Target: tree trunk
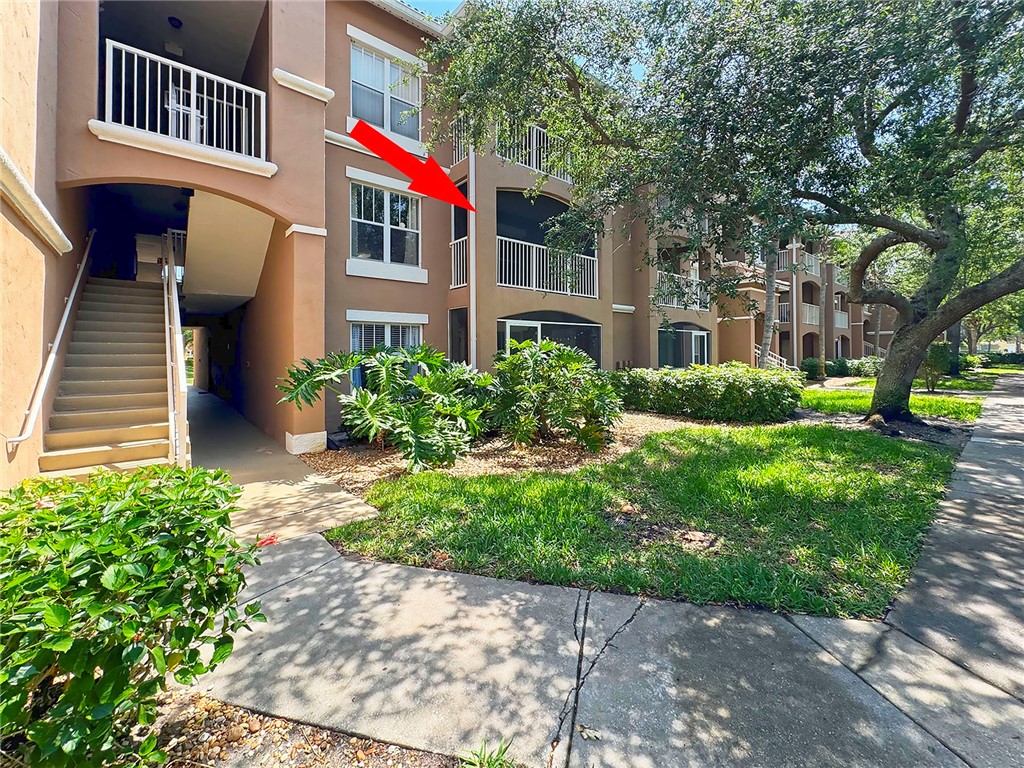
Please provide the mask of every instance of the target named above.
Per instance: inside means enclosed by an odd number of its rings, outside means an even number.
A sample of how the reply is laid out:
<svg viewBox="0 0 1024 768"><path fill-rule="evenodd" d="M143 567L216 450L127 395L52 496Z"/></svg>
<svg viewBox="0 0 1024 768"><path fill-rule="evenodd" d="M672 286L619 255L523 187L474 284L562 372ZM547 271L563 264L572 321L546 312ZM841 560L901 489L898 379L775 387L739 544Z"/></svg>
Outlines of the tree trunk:
<svg viewBox="0 0 1024 768"><path fill-rule="evenodd" d="M967 338L968 354L973 355L977 355L978 345L978 337L974 329L968 325L967 328Z"/></svg>
<svg viewBox="0 0 1024 768"><path fill-rule="evenodd" d="M765 256L765 279L766 293L763 329L760 349L759 368L768 368L770 347L774 334L776 315L777 298L776 294L777 278L777 249L770 249Z"/></svg>
<svg viewBox="0 0 1024 768"><path fill-rule="evenodd" d="M910 411L909 402L913 381L925 356L930 339L915 326L905 325L895 331L887 348L886 358L877 380L869 415L879 415L887 421L899 420L908 421L918 421Z"/></svg>
<svg viewBox="0 0 1024 768"><path fill-rule="evenodd" d="M957 321L949 330L948 337L952 347L952 356L950 366L950 375L956 377L960 377L960 368L959 361L962 342L962 321Z"/></svg>
<svg viewBox="0 0 1024 768"><path fill-rule="evenodd" d="M875 304L875 310L876 320L875 320L874 349L874 355L877 357L881 357L880 343L881 331L881 324L882 316L885 305Z"/></svg>

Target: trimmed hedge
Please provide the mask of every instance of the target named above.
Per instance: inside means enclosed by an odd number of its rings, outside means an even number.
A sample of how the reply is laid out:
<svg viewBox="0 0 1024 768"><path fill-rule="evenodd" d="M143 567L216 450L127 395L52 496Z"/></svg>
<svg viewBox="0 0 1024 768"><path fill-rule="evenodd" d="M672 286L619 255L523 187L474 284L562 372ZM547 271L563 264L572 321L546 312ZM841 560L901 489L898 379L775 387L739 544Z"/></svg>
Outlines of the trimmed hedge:
<svg viewBox="0 0 1024 768"><path fill-rule="evenodd" d="M978 356L982 367L989 367L998 366L1004 364L1010 364L1017 365L1024 364L1024 353L1010 353L988 352Z"/></svg>
<svg viewBox="0 0 1024 768"><path fill-rule="evenodd" d="M803 376L797 372L779 369L755 369L737 361L719 365L694 366L684 369L627 369L609 373L626 409L687 417L699 420L746 423L766 423L783 421L790 417L800 402L804 381Z"/></svg>

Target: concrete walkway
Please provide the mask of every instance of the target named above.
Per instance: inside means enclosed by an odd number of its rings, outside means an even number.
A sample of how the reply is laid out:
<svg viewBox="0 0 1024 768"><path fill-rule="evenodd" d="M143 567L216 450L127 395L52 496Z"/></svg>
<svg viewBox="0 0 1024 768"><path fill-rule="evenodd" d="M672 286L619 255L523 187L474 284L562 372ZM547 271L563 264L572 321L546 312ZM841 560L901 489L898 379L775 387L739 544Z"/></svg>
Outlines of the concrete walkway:
<svg viewBox="0 0 1024 768"><path fill-rule="evenodd" d="M226 469L234 482L242 487L241 512L231 519L238 537L248 540L276 533L281 540L325 530L349 522L374 516L377 510L317 473L245 419L221 399L191 386L188 403L193 466Z"/></svg>
<svg viewBox="0 0 1024 768"><path fill-rule="evenodd" d="M246 599L260 599L269 622L237 638L235 654L202 685L218 698L253 709L407 746L454 754L485 739L513 738L512 756L530 766L673 768L677 766L1024 766L1024 512L1024 377L1001 377L961 462L912 581L885 623L795 617L518 583L344 558L317 535L299 537L267 550L263 566L252 574Z"/></svg>

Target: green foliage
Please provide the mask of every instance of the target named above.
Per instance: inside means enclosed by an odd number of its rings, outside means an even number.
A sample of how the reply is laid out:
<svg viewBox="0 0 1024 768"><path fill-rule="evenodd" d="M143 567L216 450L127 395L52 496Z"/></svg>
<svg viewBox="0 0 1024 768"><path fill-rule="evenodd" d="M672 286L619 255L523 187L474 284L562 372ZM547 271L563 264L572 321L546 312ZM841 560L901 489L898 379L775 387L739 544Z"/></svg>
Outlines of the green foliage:
<svg viewBox="0 0 1024 768"><path fill-rule="evenodd" d="M991 352L981 356L981 363L983 367L996 367L1002 365L1019 365L1024 364L1024 353L1005 353Z"/></svg>
<svg viewBox="0 0 1024 768"><path fill-rule="evenodd" d="M800 369L805 375L807 379L813 381L820 380L820 360L816 357L808 357L801 360L799 365Z"/></svg>
<svg viewBox="0 0 1024 768"><path fill-rule="evenodd" d="M756 369L735 361L721 365L693 366L683 369L625 369L611 374L616 389L621 396L625 407L631 410L648 411L717 422L760 423L776 422L788 419L800 401L803 379L795 372L778 369Z"/></svg>
<svg viewBox="0 0 1024 768"><path fill-rule="evenodd" d="M910 398L910 405L914 412L922 416L943 417L969 422L975 421L980 415L982 399L975 397L960 397L952 395L912 394ZM855 391L839 389L807 389L803 392L801 404L805 408L831 414L845 413L866 414L870 412L872 393L868 391Z"/></svg>
<svg viewBox="0 0 1024 768"><path fill-rule="evenodd" d="M848 362L849 370L849 375L860 376L877 377L883 365L883 358L875 356L867 356L857 359L853 359Z"/></svg>
<svg viewBox="0 0 1024 768"><path fill-rule="evenodd" d="M850 361L842 357L826 361L826 376L844 377L850 375Z"/></svg>
<svg viewBox="0 0 1024 768"><path fill-rule="evenodd" d="M795 424L769 427L693 427L649 437L639 448L615 461L570 473L528 473L468 477L426 472L377 483L367 499L382 510L380 517L329 531L327 537L366 557L427 567L443 556L446 568L470 573L711 603L733 603L832 616L880 617L908 577L954 461L950 451L920 442L896 440L868 431L846 430L828 425Z"/></svg>
<svg viewBox="0 0 1024 768"><path fill-rule="evenodd" d="M941 377L949 374L953 360L951 343L943 341L936 341L929 345L925 358L919 369L918 374L924 381L929 392L934 392L937 384Z"/></svg>
<svg viewBox="0 0 1024 768"><path fill-rule="evenodd" d="M961 371L975 370L982 367L982 361L980 356L969 354L959 355L959 367Z"/></svg>
<svg viewBox="0 0 1024 768"><path fill-rule="evenodd" d="M515 768L515 763L506 755L511 745L511 741L499 740L497 747L490 750L485 740L477 749L459 757L460 768Z"/></svg>
<svg viewBox="0 0 1024 768"><path fill-rule="evenodd" d="M597 368L593 360L583 351L547 340L539 342L510 342L511 352L499 353L495 359L495 380L491 395L491 418L494 424L517 445L532 445L544 440L562 436L571 436L589 450L599 450L607 441L609 429L621 416L622 403L607 375Z"/></svg>
<svg viewBox="0 0 1024 768"><path fill-rule="evenodd" d="M471 440L483 431L487 394L492 378L461 363L453 363L427 344L410 349L380 346L361 352L332 354L316 361L305 359L288 370L278 387L285 395L280 402L290 402L301 408L318 401L325 389L334 392L339 402L342 423L354 437L396 447L409 462L413 472L427 467L451 465L469 447ZM339 387L356 367L363 367L366 385L348 394Z"/></svg>
<svg viewBox="0 0 1024 768"><path fill-rule="evenodd" d="M85 481L62 479L26 481L0 497L0 616L4 616L0 638L0 735L6 748L32 765L65 768L109 765L133 755L138 762L162 762L167 756L155 749L156 737L149 729L156 717L156 697L169 671L181 683L190 683L228 657L233 647L232 635L252 621L264 621L256 602L240 610L236 597L245 584L242 567L257 564L255 546L242 546L227 529L239 492L222 471L153 467L130 474L99 472Z"/></svg>

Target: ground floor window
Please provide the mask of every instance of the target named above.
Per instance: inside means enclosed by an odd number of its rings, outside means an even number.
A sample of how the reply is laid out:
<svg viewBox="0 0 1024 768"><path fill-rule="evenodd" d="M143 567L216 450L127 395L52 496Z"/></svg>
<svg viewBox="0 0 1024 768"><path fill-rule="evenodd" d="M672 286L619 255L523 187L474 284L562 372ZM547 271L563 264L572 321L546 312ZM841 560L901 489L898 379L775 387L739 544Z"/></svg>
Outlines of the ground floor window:
<svg viewBox="0 0 1024 768"><path fill-rule="evenodd" d="M465 307L449 309L449 343L448 352L449 359L455 362L467 363L469 359L468 354L468 311Z"/></svg>
<svg viewBox="0 0 1024 768"><path fill-rule="evenodd" d="M669 328L658 328L659 352L659 367L685 368L691 365L704 365L710 363L710 332L695 325L686 323L678 323Z"/></svg>
<svg viewBox="0 0 1024 768"><path fill-rule="evenodd" d="M422 341L422 326L409 324L373 323L351 323L351 351L355 352L369 350L376 346L384 345L394 347L410 348L420 345ZM353 387L361 387L365 385L365 369L360 366L351 372L351 380Z"/></svg>
<svg viewBox="0 0 1024 768"><path fill-rule="evenodd" d="M588 322L581 318L566 313L552 312L536 312L499 320L497 331L497 346L499 350L509 351L510 341L538 341L545 339L580 349L590 356L597 364L601 365L601 325Z"/></svg>

